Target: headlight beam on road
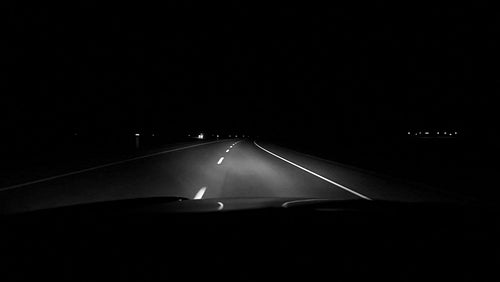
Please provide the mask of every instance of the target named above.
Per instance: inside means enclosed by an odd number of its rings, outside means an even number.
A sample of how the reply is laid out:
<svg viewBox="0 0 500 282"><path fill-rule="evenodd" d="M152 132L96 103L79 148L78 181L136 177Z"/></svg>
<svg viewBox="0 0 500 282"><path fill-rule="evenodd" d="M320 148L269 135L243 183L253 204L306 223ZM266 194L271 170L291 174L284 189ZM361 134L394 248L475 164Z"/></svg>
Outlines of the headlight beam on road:
<svg viewBox="0 0 500 282"><path fill-rule="evenodd" d="M264 148L259 145L254 141L254 143L257 147L266 152L298 168L304 171L336 186L357 196L366 200L373 200L368 197L360 193L355 191L329 179L314 172L301 166L290 161L268 150Z"/></svg>

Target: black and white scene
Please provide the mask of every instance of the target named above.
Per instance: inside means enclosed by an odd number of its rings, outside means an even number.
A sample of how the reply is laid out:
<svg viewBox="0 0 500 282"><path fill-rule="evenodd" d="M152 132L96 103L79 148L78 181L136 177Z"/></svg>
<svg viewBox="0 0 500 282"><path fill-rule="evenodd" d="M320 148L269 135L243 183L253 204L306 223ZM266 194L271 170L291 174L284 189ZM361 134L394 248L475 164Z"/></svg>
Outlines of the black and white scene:
<svg viewBox="0 0 500 282"><path fill-rule="evenodd" d="M0 281L97 281L371 281L499 281L500 188L497 182L499 142L498 112L500 25L498 11L489 3L389 2L276 3L192 1L128 2L85 1L14 3L3 4L0 91Z"/></svg>

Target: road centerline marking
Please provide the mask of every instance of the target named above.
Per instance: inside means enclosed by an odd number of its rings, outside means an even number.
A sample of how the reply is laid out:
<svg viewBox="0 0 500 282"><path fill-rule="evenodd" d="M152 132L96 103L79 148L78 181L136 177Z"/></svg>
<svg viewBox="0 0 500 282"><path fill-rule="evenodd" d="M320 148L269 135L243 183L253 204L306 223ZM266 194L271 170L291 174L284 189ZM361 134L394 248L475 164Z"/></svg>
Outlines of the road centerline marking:
<svg viewBox="0 0 500 282"><path fill-rule="evenodd" d="M221 164L224 159L224 157L221 157L217 163L219 166Z"/></svg>
<svg viewBox="0 0 500 282"><path fill-rule="evenodd" d="M314 172L310 170L292 162L268 150L264 148L259 145L254 141L254 143L257 147L266 152L298 168L315 176L340 188L366 200L372 200L372 199L364 195L342 185L329 179Z"/></svg>
<svg viewBox="0 0 500 282"><path fill-rule="evenodd" d="M208 187L202 187L196 194L194 197L195 201L196 200L202 199L203 196L207 188Z"/></svg>

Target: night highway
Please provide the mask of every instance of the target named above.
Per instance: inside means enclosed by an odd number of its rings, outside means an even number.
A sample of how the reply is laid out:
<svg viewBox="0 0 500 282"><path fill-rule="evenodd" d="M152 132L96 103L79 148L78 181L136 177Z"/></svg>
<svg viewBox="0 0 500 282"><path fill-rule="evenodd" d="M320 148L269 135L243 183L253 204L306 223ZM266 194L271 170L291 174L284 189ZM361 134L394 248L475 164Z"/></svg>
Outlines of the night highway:
<svg viewBox="0 0 500 282"><path fill-rule="evenodd" d="M180 146L146 155L118 161L46 178L0 188L0 205L4 212L15 212L110 200L168 196L184 197L189 199L224 198L257 198L261 197L276 198L323 198L337 200L348 200L352 199L418 202L458 200L451 195L424 187L340 164L283 148L272 144L242 139L228 139Z"/></svg>
<svg viewBox="0 0 500 282"><path fill-rule="evenodd" d="M498 160L500 156L500 128L498 124L498 79L499 21L495 5L479 3L416 3L376 1L361 4L348 1L314 4L305 1L284 3L161 1L154 3L85 0L63 2L5 3L0 63L0 281L295 281L499 281L500 251L500 191L498 183Z"/></svg>

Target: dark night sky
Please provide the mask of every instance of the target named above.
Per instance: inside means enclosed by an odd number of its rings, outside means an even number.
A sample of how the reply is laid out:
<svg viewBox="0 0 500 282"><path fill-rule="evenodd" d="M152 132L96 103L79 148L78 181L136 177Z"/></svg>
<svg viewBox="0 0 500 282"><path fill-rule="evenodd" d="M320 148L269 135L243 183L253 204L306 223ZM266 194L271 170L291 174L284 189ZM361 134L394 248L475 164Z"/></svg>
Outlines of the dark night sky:
<svg viewBox="0 0 500 282"><path fill-rule="evenodd" d="M492 95L497 91L496 51L498 44L498 23L491 7L445 6L397 7L387 4L358 7L316 7L310 6L252 7L241 4L230 6L198 6L185 2L165 6L131 5L103 5L99 2L83 1L72 6L19 6L10 8L3 40L2 63L0 81L3 103L2 120L8 132L32 132L113 131L142 129L173 130L197 129L232 130L262 134L297 132L308 134L329 132L341 134L377 134L381 132L401 132L413 127L451 127L470 130L494 128Z"/></svg>

